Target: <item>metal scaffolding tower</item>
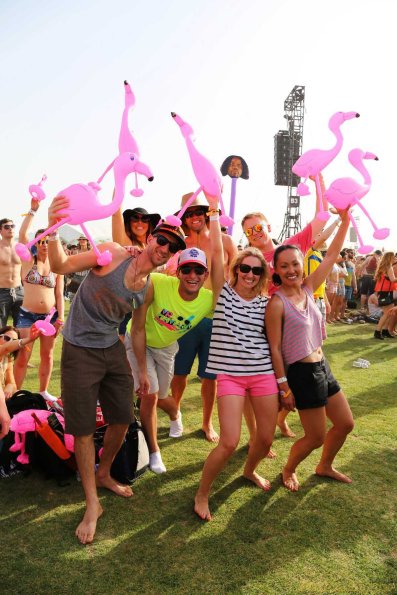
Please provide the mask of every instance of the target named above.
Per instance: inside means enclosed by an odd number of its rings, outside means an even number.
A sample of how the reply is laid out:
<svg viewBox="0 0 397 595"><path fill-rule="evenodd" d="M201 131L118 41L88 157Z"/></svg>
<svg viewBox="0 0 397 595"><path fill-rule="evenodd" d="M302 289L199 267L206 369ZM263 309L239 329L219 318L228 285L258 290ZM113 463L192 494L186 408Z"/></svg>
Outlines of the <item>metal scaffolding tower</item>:
<svg viewBox="0 0 397 595"><path fill-rule="evenodd" d="M300 199L296 192L296 188L300 181L300 178L293 174L291 169L296 160L302 155L304 112L305 87L296 85L289 94L284 103L284 117L287 121L288 129L279 131L275 137L275 184L288 186L287 209L284 218L283 228L278 238L280 242L301 230Z"/></svg>

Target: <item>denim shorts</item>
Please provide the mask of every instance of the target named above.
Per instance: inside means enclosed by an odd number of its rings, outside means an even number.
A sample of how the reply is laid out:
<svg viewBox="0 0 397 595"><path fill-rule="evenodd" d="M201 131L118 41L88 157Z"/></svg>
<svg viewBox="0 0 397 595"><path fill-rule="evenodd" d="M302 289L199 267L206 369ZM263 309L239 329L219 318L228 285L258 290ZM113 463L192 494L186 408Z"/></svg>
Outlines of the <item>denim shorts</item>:
<svg viewBox="0 0 397 595"><path fill-rule="evenodd" d="M178 340L179 346L179 351L176 357L174 374L184 376L190 374L196 355L198 356L199 363L197 372L199 377L212 380L216 380L216 375L206 371L212 328L212 319L204 318L192 329Z"/></svg>
<svg viewBox="0 0 397 595"><path fill-rule="evenodd" d="M327 403L328 399L340 391L340 386L334 377L325 358L318 362L296 362L290 365L287 373L288 383L295 398L295 403L298 410L324 407Z"/></svg>
<svg viewBox="0 0 397 595"><path fill-rule="evenodd" d="M17 328L29 328L36 322L40 320L44 320L48 314L40 314L31 312L21 307L19 311L19 315L17 323ZM58 314L56 310L51 320L51 324L55 323L58 317Z"/></svg>

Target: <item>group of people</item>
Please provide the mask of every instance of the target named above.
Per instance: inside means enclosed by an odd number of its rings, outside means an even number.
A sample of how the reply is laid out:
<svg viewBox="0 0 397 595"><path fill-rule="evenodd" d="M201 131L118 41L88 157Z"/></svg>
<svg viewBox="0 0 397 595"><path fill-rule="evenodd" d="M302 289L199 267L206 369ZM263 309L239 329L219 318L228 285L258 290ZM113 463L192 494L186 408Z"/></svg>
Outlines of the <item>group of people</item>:
<svg viewBox="0 0 397 595"><path fill-rule="evenodd" d="M243 416L250 434L249 449L243 475L263 490L270 490L270 482L256 472L257 466L269 454L277 425L284 436L295 437L285 418L297 408L305 435L294 443L281 475L284 486L293 492L300 488L296 468L315 448L324 447L315 473L347 483L352 479L333 468L333 461L354 424L349 405L322 352L327 311L325 284L340 256L349 224L348 211L339 212L339 220L326 229L316 217L300 232L279 246L271 238L271 225L261 212L247 213L241 224L249 246L240 250L220 226L217 199L208 195L204 201L197 197L184 214L182 228L169 225L158 215L139 207L117 212L112 217L112 240L98 247L113 254L111 263L98 267L95 253L85 248L74 253L65 250L56 232L39 241L31 262L21 263L13 250L14 224L7 219L0 220L0 266L2 322L0 354L4 361L3 388L6 397L22 385L31 352L29 344L40 337L39 391L51 401L48 389L55 339L38 334L32 324L56 308L52 321L58 333L62 329L61 390L67 432L75 436L75 455L86 499L86 511L75 532L81 544L92 543L102 509L96 489L102 486L125 498L132 496L132 489L115 481L109 471L133 417L133 389L140 400L140 416L149 446L151 471L160 474L166 472L157 438L157 407L170 417L170 437L179 438L183 432L181 402L194 361L197 355L203 407L202 431L206 439L216 445L206 460L194 504L195 513L203 520L210 520L209 494L212 484L238 445ZM99 466L95 473L94 435L98 400L108 425ZM68 317L64 323L64 277L85 276L75 293ZM68 204L67 198L58 195L49 206L48 223L52 227ZM390 293L394 260L375 272L384 283L375 291ZM20 240L25 242L39 203L33 200L20 231ZM3 436L9 424L4 399L0 399L0 420ZM216 396L221 435L214 430L212 418ZM339 226L324 256L320 248ZM15 316L14 326L6 327L9 315ZM192 195L188 194L182 198L182 206ZM326 418L333 424L327 432ZM10 358L18 352L13 366Z"/></svg>

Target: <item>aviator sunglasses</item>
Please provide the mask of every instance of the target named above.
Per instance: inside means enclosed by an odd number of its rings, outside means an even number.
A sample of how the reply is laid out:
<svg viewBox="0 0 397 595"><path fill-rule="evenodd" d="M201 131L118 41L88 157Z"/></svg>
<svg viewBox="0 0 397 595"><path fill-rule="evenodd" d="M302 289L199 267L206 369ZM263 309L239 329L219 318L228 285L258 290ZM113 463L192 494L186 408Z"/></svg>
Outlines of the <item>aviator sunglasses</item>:
<svg viewBox="0 0 397 595"><path fill-rule="evenodd" d="M3 338L5 342L8 342L14 340L11 337L5 334L1 334L0 337L1 338Z"/></svg>
<svg viewBox="0 0 397 595"><path fill-rule="evenodd" d="M254 231L255 232L258 233L262 231L266 228L266 224L262 223L263 224L257 224L251 227L244 231L245 236L248 237L252 236Z"/></svg>
<svg viewBox="0 0 397 595"><path fill-rule="evenodd" d="M178 243L172 242L169 240L164 236L160 234L156 234L154 237L156 238L157 244L163 247L164 246L169 245L169 252L172 254L176 254L180 249L180 247Z"/></svg>
<svg viewBox="0 0 397 595"><path fill-rule="evenodd" d="M136 222L140 221L144 223L149 223L150 221L150 217L147 215L132 214L130 217L130 221Z"/></svg>
<svg viewBox="0 0 397 595"><path fill-rule="evenodd" d="M185 212L184 217L189 218L191 218L195 216L201 216L206 214L207 213L206 209L202 208L199 208L195 209L189 210Z"/></svg>
<svg viewBox="0 0 397 595"><path fill-rule="evenodd" d="M193 270L196 275L201 276L207 271L204 267L198 265L194 266L190 265L184 265L179 268L180 272L184 275L189 275L192 271Z"/></svg>
<svg viewBox="0 0 397 595"><path fill-rule="evenodd" d="M49 242L49 240L47 239L41 239L43 240L39 240L38 243L37 241L38 245L42 245L50 243Z"/></svg>
<svg viewBox="0 0 397 595"><path fill-rule="evenodd" d="M15 228L15 224L3 224L3 226L2 227L7 230L10 230Z"/></svg>
<svg viewBox="0 0 397 595"><path fill-rule="evenodd" d="M255 266L251 267L250 265L246 264L239 264L239 269L242 273L246 274L252 271L253 275L259 276L263 273L264 269L263 267L259 266Z"/></svg>

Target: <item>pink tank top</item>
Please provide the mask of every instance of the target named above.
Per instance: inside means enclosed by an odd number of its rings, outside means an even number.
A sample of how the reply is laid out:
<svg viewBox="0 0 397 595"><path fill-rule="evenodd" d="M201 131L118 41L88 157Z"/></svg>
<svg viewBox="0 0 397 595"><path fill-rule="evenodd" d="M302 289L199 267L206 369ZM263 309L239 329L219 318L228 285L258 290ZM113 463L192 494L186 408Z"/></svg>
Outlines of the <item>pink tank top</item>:
<svg viewBox="0 0 397 595"><path fill-rule="evenodd" d="M301 360L310 354L321 346L323 341L326 337L325 325L321 314L314 300L313 295L304 285L303 288L307 296L307 304L305 310L300 310L292 303L288 299L281 291L277 291L276 295L281 299L284 305L284 321L282 343L282 353L285 364L288 365Z"/></svg>

